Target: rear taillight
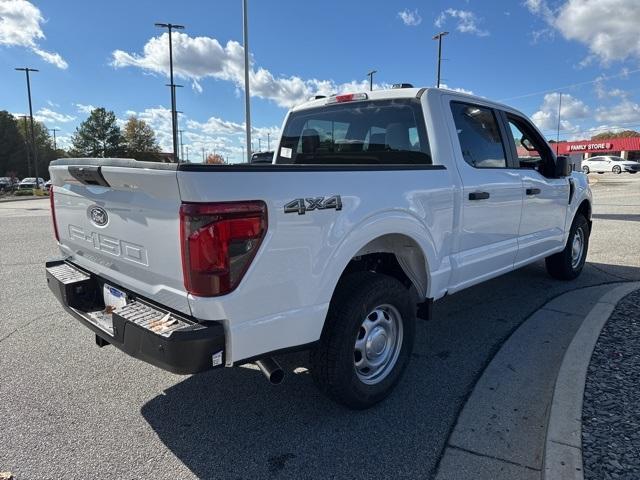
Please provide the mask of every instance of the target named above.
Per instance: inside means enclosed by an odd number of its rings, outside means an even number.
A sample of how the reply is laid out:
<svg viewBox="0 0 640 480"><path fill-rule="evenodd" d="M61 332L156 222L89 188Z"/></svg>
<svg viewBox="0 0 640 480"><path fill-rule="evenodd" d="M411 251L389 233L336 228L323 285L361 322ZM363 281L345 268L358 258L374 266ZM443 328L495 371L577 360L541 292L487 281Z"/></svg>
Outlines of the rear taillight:
<svg viewBox="0 0 640 480"><path fill-rule="evenodd" d="M56 240L59 242L59 236L56 219L55 210L54 193L54 189L53 185L52 185L49 192L50 200L51 212L54 232Z"/></svg>
<svg viewBox="0 0 640 480"><path fill-rule="evenodd" d="M227 294L237 287L256 254L267 230L267 208L263 201L242 201L244 202L198 203L182 203L180 210L181 238L184 283L188 293L199 296L215 296Z"/></svg>

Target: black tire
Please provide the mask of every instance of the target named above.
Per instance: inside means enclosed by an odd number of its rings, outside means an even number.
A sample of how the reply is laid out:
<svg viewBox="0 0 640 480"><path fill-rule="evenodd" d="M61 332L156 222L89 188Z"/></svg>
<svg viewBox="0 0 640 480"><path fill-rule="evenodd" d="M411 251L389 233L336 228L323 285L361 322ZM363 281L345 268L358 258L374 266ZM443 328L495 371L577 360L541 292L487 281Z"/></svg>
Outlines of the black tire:
<svg viewBox="0 0 640 480"><path fill-rule="evenodd" d="M586 218L582 214L578 213L574 219L566 245L563 251L548 257L545 260L547 272L554 278L562 280L573 280L579 276L584 266L588 250L590 229ZM579 262L574 262L573 249L576 236L582 234L583 247L581 251Z"/></svg>
<svg viewBox="0 0 640 480"><path fill-rule="evenodd" d="M612 168L612 172L616 174L621 174L622 171L620 166L616 165Z"/></svg>
<svg viewBox="0 0 640 480"><path fill-rule="evenodd" d="M629 171L630 174L635 174L638 172L636 171Z"/></svg>
<svg viewBox="0 0 640 480"><path fill-rule="evenodd" d="M396 279L385 275L368 272L357 272L346 276L340 281L333 296L321 338L317 347L310 352L312 375L320 390L336 401L352 409L363 409L371 407L388 396L400 379L411 356L415 336L416 308L412 301L409 290ZM402 335L396 335L396 352L395 361L386 370L377 383L365 383L356 367L357 352L355 346L356 338L362 338L363 323L373 315L376 308L384 305L393 307L400 317ZM387 336L384 345L388 345Z"/></svg>
<svg viewBox="0 0 640 480"><path fill-rule="evenodd" d="M590 171L589 167L585 165L585 166L582 167L582 169L583 173L588 174L590 173Z"/></svg>

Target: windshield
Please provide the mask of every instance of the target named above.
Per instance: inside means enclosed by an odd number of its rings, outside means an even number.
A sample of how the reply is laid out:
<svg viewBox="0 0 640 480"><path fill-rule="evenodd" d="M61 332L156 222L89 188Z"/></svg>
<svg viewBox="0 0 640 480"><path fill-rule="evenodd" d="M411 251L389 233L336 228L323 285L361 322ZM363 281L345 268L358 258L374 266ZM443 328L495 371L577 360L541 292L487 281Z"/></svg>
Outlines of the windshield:
<svg viewBox="0 0 640 480"><path fill-rule="evenodd" d="M431 156L420 103L417 99L392 100L340 103L312 109L292 112L285 127L276 159L277 164L432 164Z"/></svg>
<svg viewBox="0 0 640 480"><path fill-rule="evenodd" d="M27 183L30 182L35 182L35 177L29 177L24 179L21 181Z"/></svg>

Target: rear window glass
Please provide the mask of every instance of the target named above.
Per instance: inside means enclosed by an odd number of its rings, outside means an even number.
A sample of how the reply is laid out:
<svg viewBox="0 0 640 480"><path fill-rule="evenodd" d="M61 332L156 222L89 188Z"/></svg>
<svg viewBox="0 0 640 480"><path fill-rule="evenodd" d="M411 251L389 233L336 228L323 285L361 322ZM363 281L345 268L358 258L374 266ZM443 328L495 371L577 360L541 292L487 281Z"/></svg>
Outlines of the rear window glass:
<svg viewBox="0 0 640 480"><path fill-rule="evenodd" d="M428 164L432 163L429 146L420 104L416 98L397 100L373 101L342 103L291 113L285 127L276 160L278 164Z"/></svg>

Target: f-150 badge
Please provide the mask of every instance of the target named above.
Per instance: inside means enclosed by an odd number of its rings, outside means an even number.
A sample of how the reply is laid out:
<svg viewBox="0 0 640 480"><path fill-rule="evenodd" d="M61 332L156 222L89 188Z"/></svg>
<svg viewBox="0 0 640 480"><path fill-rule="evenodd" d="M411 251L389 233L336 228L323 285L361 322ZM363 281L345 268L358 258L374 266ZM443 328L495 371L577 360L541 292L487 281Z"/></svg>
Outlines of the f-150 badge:
<svg viewBox="0 0 640 480"><path fill-rule="evenodd" d="M323 197L303 198L296 199L289 202L284 205L284 213L297 213L301 215L305 214L307 211L331 209L338 211L342 209L342 203L340 195L335 195L327 198Z"/></svg>

